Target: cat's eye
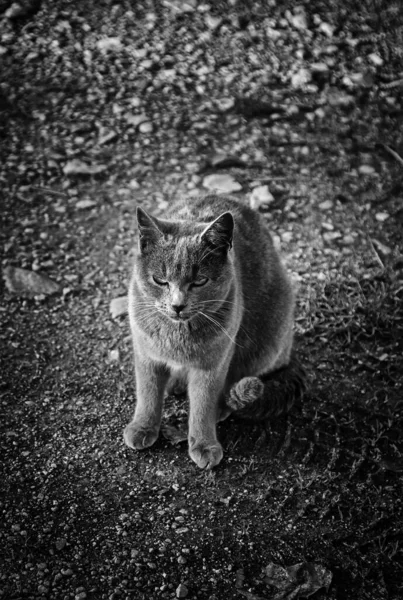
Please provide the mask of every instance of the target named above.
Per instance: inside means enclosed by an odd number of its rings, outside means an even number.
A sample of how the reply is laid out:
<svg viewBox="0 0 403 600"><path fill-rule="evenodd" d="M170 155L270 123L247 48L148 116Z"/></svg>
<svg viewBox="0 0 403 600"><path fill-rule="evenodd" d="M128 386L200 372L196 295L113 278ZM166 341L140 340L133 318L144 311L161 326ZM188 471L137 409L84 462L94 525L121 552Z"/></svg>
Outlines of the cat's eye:
<svg viewBox="0 0 403 600"><path fill-rule="evenodd" d="M160 286L164 286L168 285L168 282L157 277L158 276L153 275L153 280L156 284Z"/></svg>
<svg viewBox="0 0 403 600"><path fill-rule="evenodd" d="M205 285L208 281L208 278L206 277L200 277L193 281L191 285L196 287L200 287Z"/></svg>

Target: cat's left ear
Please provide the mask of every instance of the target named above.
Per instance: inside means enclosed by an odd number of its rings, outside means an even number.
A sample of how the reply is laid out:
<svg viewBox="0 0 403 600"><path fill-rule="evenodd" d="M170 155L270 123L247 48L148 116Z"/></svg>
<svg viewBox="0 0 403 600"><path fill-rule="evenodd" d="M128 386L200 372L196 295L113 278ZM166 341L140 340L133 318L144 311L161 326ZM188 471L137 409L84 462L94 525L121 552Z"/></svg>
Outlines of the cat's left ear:
<svg viewBox="0 0 403 600"><path fill-rule="evenodd" d="M140 237L140 250L143 251L147 250L151 245L156 243L163 235L163 234L160 228L160 224L158 220L150 215L140 207L137 207L137 220Z"/></svg>
<svg viewBox="0 0 403 600"><path fill-rule="evenodd" d="M232 244L234 225L234 220L232 214L229 212L225 212L214 221L208 225L201 235L201 240L205 241L210 245L214 246L217 250L222 249L228 251L232 248Z"/></svg>

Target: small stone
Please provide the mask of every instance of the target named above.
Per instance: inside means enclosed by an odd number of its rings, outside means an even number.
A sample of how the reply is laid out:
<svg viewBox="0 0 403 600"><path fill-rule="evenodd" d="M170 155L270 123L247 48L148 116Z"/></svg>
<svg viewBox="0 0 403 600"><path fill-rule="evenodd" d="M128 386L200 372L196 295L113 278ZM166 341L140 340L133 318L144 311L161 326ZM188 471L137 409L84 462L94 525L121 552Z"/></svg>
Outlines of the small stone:
<svg viewBox="0 0 403 600"><path fill-rule="evenodd" d="M358 173L362 175L371 175L375 173L375 169L372 166L368 165L360 165L358 168Z"/></svg>
<svg viewBox="0 0 403 600"><path fill-rule="evenodd" d="M75 600L85 600L87 597L87 595L85 591L83 591L75 595Z"/></svg>
<svg viewBox="0 0 403 600"><path fill-rule="evenodd" d="M60 551L66 546L67 540L64 538L59 538L58 540L57 538L55 545L57 550Z"/></svg>
<svg viewBox="0 0 403 600"><path fill-rule="evenodd" d="M109 352L109 358L110 362L119 362L120 358L120 353L118 349L114 349Z"/></svg>
<svg viewBox="0 0 403 600"><path fill-rule="evenodd" d="M109 52L115 52L120 51L123 47L121 40L117 37L110 37L99 40L96 45L99 50L104 53Z"/></svg>
<svg viewBox="0 0 403 600"><path fill-rule="evenodd" d="M109 310L111 315L113 319L117 318L127 313L127 296L121 296L123 297L118 297L111 300Z"/></svg>
<svg viewBox="0 0 403 600"><path fill-rule="evenodd" d="M379 67L383 65L384 63L384 62L380 55L376 53L372 53L368 55L368 59L372 62L373 65Z"/></svg>
<svg viewBox="0 0 403 600"><path fill-rule="evenodd" d="M295 88L299 88L307 84L311 81L312 77L311 71L305 68L302 68L291 76L291 85Z"/></svg>
<svg viewBox="0 0 403 600"><path fill-rule="evenodd" d="M321 75L327 74L329 72L329 68L327 64L322 62L318 62L316 63L312 63L311 65L311 69L314 74Z"/></svg>
<svg viewBox="0 0 403 600"><path fill-rule="evenodd" d="M99 145L104 145L109 143L115 140L118 136L117 132L113 131L105 131L101 133L98 141Z"/></svg>
<svg viewBox="0 0 403 600"><path fill-rule="evenodd" d="M131 179L128 185L131 190L136 190L140 188L140 184L139 183L136 179L132 179L132 181Z"/></svg>
<svg viewBox="0 0 403 600"><path fill-rule="evenodd" d="M235 99L231 97L222 97L224 98L217 99L216 104L220 112L226 112L233 108L235 103Z"/></svg>
<svg viewBox="0 0 403 600"><path fill-rule="evenodd" d="M389 213L385 212L379 212L377 213L376 213L375 217L378 222L383 222L387 220L390 216Z"/></svg>
<svg viewBox="0 0 403 600"><path fill-rule="evenodd" d="M332 200L325 200L319 204L319 208L322 210L327 210L333 208L333 204Z"/></svg>
<svg viewBox="0 0 403 600"><path fill-rule="evenodd" d="M146 134L148 133L152 133L153 129L153 124L149 121L148 121L141 123L139 126L139 131Z"/></svg>
<svg viewBox="0 0 403 600"><path fill-rule="evenodd" d="M137 127L142 123L148 121L148 117L144 114L136 115L130 114L126 114L125 118L129 126Z"/></svg>
<svg viewBox="0 0 403 600"><path fill-rule="evenodd" d="M176 597L179 598L185 598L188 594L188 589L185 585L181 583L177 588L176 591Z"/></svg>
<svg viewBox="0 0 403 600"><path fill-rule="evenodd" d="M342 237L341 233L337 231L328 231L323 234L324 241L330 242L340 238L341 237Z"/></svg>
<svg viewBox="0 0 403 600"><path fill-rule="evenodd" d="M88 199L84 199L79 201L76 203L76 208L83 210L89 209L95 207L97 203L95 201Z"/></svg>
<svg viewBox="0 0 403 600"><path fill-rule="evenodd" d="M79 159L73 159L68 161L63 168L64 175L95 175L104 172L107 168L107 166L102 164L96 164L90 165L84 162Z"/></svg>
<svg viewBox="0 0 403 600"><path fill-rule="evenodd" d="M222 17L216 17L208 13L207 13L204 18L205 22L207 26L210 30L215 31L221 24L223 20Z"/></svg>
<svg viewBox="0 0 403 600"><path fill-rule="evenodd" d="M334 29L335 29L334 26L330 25L330 24L325 22L321 22L319 26L319 31L323 33L328 37L330 38L333 37Z"/></svg>

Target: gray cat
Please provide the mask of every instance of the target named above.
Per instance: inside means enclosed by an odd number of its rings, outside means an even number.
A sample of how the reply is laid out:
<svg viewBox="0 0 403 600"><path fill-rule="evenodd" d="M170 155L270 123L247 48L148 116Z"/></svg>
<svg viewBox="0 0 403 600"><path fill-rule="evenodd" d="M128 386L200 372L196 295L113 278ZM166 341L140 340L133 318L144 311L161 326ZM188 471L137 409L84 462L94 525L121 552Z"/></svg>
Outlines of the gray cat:
<svg viewBox="0 0 403 600"><path fill-rule="evenodd" d="M263 419L288 409L293 400L303 389L302 372L292 357L294 297L290 281L274 247L269 233L260 215L231 197L208 195L203 197L175 203L168 212L165 219L155 218L138 207L139 248L135 258L129 293L129 313L134 349L137 402L133 418L124 431L125 442L130 448L143 449L156 442L160 429L164 394L179 380L185 383L189 400L189 425L188 440L190 457L201 468L212 468L222 460L223 451L216 434L216 424L234 411L247 418Z"/></svg>

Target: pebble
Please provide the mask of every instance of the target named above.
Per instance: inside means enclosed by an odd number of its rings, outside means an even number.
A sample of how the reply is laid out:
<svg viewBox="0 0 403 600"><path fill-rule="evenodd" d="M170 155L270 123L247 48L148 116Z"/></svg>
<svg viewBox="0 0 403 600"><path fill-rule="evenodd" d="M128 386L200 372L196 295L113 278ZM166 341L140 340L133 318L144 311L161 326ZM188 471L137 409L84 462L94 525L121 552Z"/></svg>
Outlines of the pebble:
<svg viewBox="0 0 403 600"><path fill-rule="evenodd" d="M370 175L375 173L375 169L372 166L368 165L360 165L358 168L358 173L362 175Z"/></svg>
<svg viewBox="0 0 403 600"><path fill-rule="evenodd" d="M385 212L379 212L377 213L376 213L375 217L378 222L383 222L387 220L390 216L389 213Z"/></svg>
<svg viewBox="0 0 403 600"><path fill-rule="evenodd" d="M185 598L188 594L188 588L183 584L179 584L179 585L176 590L176 597L179 598Z"/></svg>
<svg viewBox="0 0 403 600"><path fill-rule="evenodd" d="M141 123L139 126L139 131L142 133L151 133L153 130L153 124L149 121L148 121Z"/></svg>

